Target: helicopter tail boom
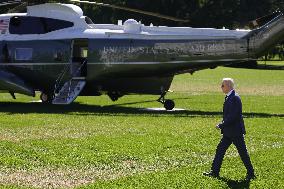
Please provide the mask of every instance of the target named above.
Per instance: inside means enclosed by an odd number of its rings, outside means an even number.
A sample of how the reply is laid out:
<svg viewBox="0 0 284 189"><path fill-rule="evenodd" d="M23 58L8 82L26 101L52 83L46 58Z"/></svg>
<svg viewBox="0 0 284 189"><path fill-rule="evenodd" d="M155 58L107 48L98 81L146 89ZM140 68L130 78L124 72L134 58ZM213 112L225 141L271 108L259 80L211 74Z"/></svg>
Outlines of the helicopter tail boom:
<svg viewBox="0 0 284 189"><path fill-rule="evenodd" d="M281 13L269 22L261 27L252 31L245 36L243 38L247 39L248 43L248 50L250 57L255 58L257 58L264 55L268 50L274 47L277 43L281 42L284 38L284 14L282 13Z"/></svg>

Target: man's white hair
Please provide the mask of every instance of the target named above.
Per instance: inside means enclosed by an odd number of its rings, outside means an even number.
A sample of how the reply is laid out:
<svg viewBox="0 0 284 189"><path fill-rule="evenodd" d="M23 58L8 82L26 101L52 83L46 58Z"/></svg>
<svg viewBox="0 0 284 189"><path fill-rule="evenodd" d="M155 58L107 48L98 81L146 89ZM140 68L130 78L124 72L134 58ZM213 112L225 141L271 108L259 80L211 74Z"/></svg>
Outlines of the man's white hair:
<svg viewBox="0 0 284 189"><path fill-rule="evenodd" d="M234 80L231 78L223 78L223 82L226 82L227 84L230 88L234 88Z"/></svg>

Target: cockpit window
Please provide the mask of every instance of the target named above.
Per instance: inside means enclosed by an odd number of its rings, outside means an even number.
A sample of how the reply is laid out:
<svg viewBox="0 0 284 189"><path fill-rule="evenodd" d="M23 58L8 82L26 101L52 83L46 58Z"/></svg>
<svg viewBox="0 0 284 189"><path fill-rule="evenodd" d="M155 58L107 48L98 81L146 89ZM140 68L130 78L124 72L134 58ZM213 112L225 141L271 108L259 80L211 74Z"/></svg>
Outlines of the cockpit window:
<svg viewBox="0 0 284 189"><path fill-rule="evenodd" d="M35 17L24 17L14 16L16 17L12 17L10 20L9 32L12 34L43 34L44 32L44 28L39 18Z"/></svg>
<svg viewBox="0 0 284 189"><path fill-rule="evenodd" d="M88 24L94 24L92 20L88 17L85 17L85 22Z"/></svg>
<svg viewBox="0 0 284 189"><path fill-rule="evenodd" d="M75 25L71 22L62 20L53 19L49 18L44 18L43 22L46 27L46 31L49 32L58 30L66 28L72 27Z"/></svg>
<svg viewBox="0 0 284 189"><path fill-rule="evenodd" d="M61 20L56 19L39 17L23 16L15 16L10 19L9 32L12 34L43 34L54 31L74 26L72 22Z"/></svg>

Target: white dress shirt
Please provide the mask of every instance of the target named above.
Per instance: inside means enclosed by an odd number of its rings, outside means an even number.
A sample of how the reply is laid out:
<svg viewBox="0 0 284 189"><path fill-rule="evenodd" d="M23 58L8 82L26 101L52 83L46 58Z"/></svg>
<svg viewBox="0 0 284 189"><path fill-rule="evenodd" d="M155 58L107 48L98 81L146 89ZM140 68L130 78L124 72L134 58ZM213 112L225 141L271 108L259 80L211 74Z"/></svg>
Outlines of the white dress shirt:
<svg viewBox="0 0 284 189"><path fill-rule="evenodd" d="M226 94L227 98L230 94L231 96L231 94L234 89L231 90Z"/></svg>

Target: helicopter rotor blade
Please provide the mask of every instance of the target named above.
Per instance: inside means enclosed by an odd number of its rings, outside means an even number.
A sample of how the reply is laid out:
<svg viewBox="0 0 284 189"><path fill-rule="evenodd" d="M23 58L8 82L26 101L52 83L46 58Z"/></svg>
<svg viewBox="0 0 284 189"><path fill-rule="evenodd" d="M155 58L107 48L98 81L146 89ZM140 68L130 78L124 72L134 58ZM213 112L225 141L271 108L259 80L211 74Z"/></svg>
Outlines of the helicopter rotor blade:
<svg viewBox="0 0 284 189"><path fill-rule="evenodd" d="M253 29L261 26L272 20L272 19L281 14L282 14L282 11L278 11L280 10L278 9L272 13L261 17L256 19L249 22L248 25L251 26L249 27Z"/></svg>
<svg viewBox="0 0 284 189"><path fill-rule="evenodd" d="M21 0L12 0L8 1L0 2L0 6L4 6L9 5L17 4L21 3Z"/></svg>
<svg viewBox="0 0 284 189"><path fill-rule="evenodd" d="M9 10L8 13L12 13L24 10L28 4L27 2L24 2L19 5Z"/></svg>
<svg viewBox="0 0 284 189"><path fill-rule="evenodd" d="M132 8L123 7L115 5L108 4L95 2L91 1L77 0L70 0L70 2L86 4L91 4L104 7L108 7L116 9L124 10L127 11L134 12L146 15L148 15L161 18L178 22L185 22L183 23L189 22L189 20L181 19L170 16L164 15L157 13L146 11L136 9Z"/></svg>

